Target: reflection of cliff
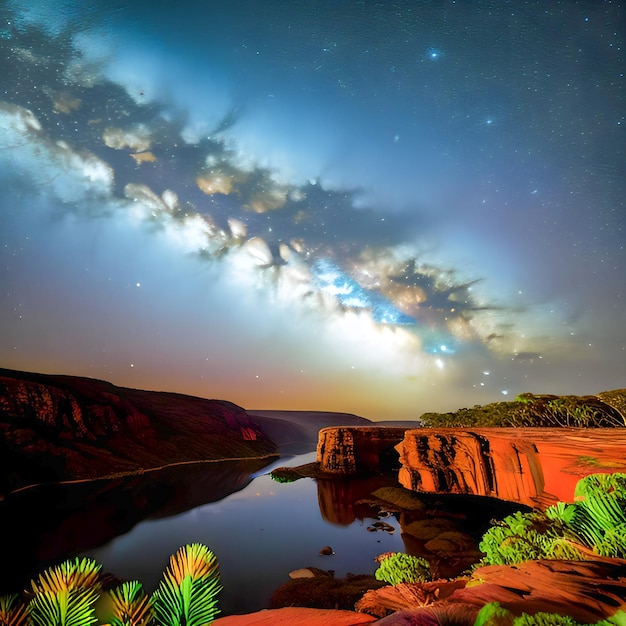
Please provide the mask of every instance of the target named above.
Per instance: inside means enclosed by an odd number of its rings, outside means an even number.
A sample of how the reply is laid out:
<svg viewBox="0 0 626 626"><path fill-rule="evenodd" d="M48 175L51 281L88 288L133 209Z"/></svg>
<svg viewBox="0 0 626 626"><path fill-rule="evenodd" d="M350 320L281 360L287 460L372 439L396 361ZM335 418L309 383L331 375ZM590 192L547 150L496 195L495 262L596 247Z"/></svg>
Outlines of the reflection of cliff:
<svg viewBox="0 0 626 626"><path fill-rule="evenodd" d="M480 498L461 496L436 496L428 494L418 494L399 487L396 475L388 474L364 478L333 478L317 480L319 505L322 516L325 520L337 524L349 525L356 520L372 520L362 531L375 530L375 520L379 519L395 528L399 526L406 553L426 558L438 576L449 577L458 575L480 558L477 544L493 518L501 518L520 507L490 498Z"/></svg>
<svg viewBox="0 0 626 626"><path fill-rule="evenodd" d="M364 519L368 517L376 517L377 507L361 503L370 497L376 489L387 486L397 485L396 476L389 475L366 478L340 479L336 478L326 479L317 479L318 501L320 512L324 520L339 525L349 525L357 519Z"/></svg>
<svg viewBox="0 0 626 626"><path fill-rule="evenodd" d="M53 485L31 489L15 494L0 504L3 531L0 535L0 552L5 563L11 563L11 568L0 569L0 593L20 591L27 580L47 566L86 550L97 547L127 532L138 523L146 519L172 516L203 504L216 501L244 488L250 481L250 475L264 467L268 461L261 459L238 460L184 465L115 480L104 480L72 485Z"/></svg>
<svg viewBox="0 0 626 626"><path fill-rule="evenodd" d="M399 475L399 482L407 488L426 493L452 493L490 496L531 506L544 506L557 500L572 501L575 485L581 477L596 472L626 471L626 465L623 452L626 443L626 432L620 429L518 428L445 429L408 430L403 440L397 447L402 465Z"/></svg>

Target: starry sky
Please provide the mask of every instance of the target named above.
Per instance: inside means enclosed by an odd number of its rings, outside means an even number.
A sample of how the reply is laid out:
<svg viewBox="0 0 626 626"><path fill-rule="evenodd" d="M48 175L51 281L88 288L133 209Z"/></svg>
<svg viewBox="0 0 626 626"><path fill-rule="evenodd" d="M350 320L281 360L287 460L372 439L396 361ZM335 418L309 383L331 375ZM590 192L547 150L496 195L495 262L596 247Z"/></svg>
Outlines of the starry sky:
<svg viewBox="0 0 626 626"><path fill-rule="evenodd" d="M349 411L374 420L415 419L425 411L444 411L511 398L522 392L590 394L626 386L625 263L626 112L624 43L626 8L618 1L304 0L85 1L1 0L0 17L0 366L41 372L92 376L120 385L230 400L248 409Z"/></svg>

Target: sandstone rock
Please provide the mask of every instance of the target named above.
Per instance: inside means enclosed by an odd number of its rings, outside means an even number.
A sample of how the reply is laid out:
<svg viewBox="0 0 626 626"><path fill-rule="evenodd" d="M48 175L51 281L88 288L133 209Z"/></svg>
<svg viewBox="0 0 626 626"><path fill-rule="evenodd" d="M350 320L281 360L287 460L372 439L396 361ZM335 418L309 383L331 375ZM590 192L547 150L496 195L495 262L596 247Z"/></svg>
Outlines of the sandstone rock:
<svg viewBox="0 0 626 626"><path fill-rule="evenodd" d="M443 580L424 583L404 583L396 585L391 585L369 591L354 605L357 611L365 612L378 617L383 617L391 613L407 609L414 609L431 605L448 597L455 591L465 586L467 579L459 579L452 581Z"/></svg>
<svg viewBox="0 0 626 626"><path fill-rule="evenodd" d="M421 428L407 431L402 442L397 446L402 466L399 473L399 482L406 488L425 493L462 494L489 496L534 507L552 504L558 500L572 501L576 483L583 476L600 471L607 472L626 472L626 461L623 454L626 444L626 429L521 428L467 428L463 429L441 428Z"/></svg>
<svg viewBox="0 0 626 626"><path fill-rule="evenodd" d="M465 605L458 603L453 604L439 604L415 610L408 609L394 613L375 622L377 626L438 626L442 625L459 626L474 626L479 609L472 605Z"/></svg>
<svg viewBox="0 0 626 626"><path fill-rule="evenodd" d="M312 578L318 576L333 577L333 570L329 571L320 569L315 567L307 567L294 570L289 573L289 577L292 579L303 578Z"/></svg>
<svg viewBox="0 0 626 626"><path fill-rule="evenodd" d="M323 428L319 433L317 452L317 460L322 471L330 474L353 475L377 473L398 468L398 456L394 446L401 441L407 428L402 427L368 426L344 427Z"/></svg>
<svg viewBox="0 0 626 626"><path fill-rule="evenodd" d="M551 560L531 561L514 566L490 566L478 568L474 571L466 587L455 591L447 601L474 605L480 607L489 602L497 601L506 609L517 615L522 613L553 612L573 617L579 623L594 624L601 619L613 615L619 607L626 608L626 560L599 558L594 561L577 561Z"/></svg>
<svg viewBox="0 0 626 626"><path fill-rule="evenodd" d="M268 607L273 609L287 607L303 607L323 609L330 609L353 610L356 602L369 590L382 587L387 584L378 580L372 575L349 575L344 578L337 578L329 576L318 576L307 578L299 578L291 580L278 587L271 595Z"/></svg>
<svg viewBox="0 0 626 626"><path fill-rule="evenodd" d="M37 374L0 369L0 492L8 493L35 484L117 477L182 462L263 457L270 461L279 450L261 428L241 407L225 401L196 398L179 394L143 391L119 387L95 379Z"/></svg>
<svg viewBox="0 0 626 626"><path fill-rule="evenodd" d="M355 626L375 622L376 618L362 613L340 610L321 609L299 608L293 607L261 611L246 615L236 615L216 619L211 623L215 626L335 626Z"/></svg>

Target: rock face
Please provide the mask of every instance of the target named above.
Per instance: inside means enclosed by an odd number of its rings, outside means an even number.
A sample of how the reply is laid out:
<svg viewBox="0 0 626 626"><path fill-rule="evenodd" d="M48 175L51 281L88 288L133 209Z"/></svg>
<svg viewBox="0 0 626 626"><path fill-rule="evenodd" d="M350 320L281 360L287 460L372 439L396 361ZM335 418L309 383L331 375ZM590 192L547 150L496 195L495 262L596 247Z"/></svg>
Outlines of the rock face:
<svg viewBox="0 0 626 626"><path fill-rule="evenodd" d="M599 472L626 472L626 460L623 452L626 445L626 431L621 429L515 428L440 429L421 428L407 431L397 448L402 466L399 473L399 482L406 488L421 492L489 496L530 506L546 506L559 500L572 501L576 483L583 476Z"/></svg>
<svg viewBox="0 0 626 626"><path fill-rule="evenodd" d="M242 408L226 401L202 399L178 394L142 391L119 387L94 379L36 374L0 369L0 496L36 484L109 477L135 473L181 462L262 457L271 458L277 454L277 446Z"/></svg>
<svg viewBox="0 0 626 626"><path fill-rule="evenodd" d="M359 427L334 427L321 429L318 436L317 459L321 471L328 474L351 475L374 473L398 468L398 454L395 449L395 445L401 441L407 428L401 427L368 426Z"/></svg>
<svg viewBox="0 0 626 626"><path fill-rule="evenodd" d="M449 602L471 604L478 608L489 602L499 602L501 606L517 615L522 613L553 612L570 616L580 623L593 624L614 614L618 608L624 606L623 598L626 592L626 561L619 559L598 558L591 561L544 560L521 563L515 566L489 566L477 568L473 573L466 587L455 591L449 598Z"/></svg>
<svg viewBox="0 0 626 626"><path fill-rule="evenodd" d="M362 624L375 622L376 618L366 614L349 611L324 609L315 609L295 607L290 608L272 609L246 615L237 615L220 618L213 621L214 626L339 626L355 626Z"/></svg>

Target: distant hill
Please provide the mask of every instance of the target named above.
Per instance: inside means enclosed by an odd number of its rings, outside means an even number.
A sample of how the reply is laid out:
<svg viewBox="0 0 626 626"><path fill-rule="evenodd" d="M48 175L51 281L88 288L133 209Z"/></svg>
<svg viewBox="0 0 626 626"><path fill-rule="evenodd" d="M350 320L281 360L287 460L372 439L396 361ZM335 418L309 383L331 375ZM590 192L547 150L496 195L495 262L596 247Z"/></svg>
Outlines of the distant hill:
<svg viewBox="0 0 626 626"><path fill-rule="evenodd" d="M319 430L326 427L335 426L372 426L377 423L353 414L333 412L307 411L258 410L247 410L248 414L254 418L261 426L266 434L280 447L281 454L299 454L314 450L317 444Z"/></svg>
<svg viewBox="0 0 626 626"><path fill-rule="evenodd" d="M137 390L116 386L100 380L70 376L50 375L0 369L0 492L6 493L29 485L117 476L189 461L267 457L268 461L278 455L278 446L241 407L223 400L209 400L180 394Z"/></svg>
<svg viewBox="0 0 626 626"><path fill-rule="evenodd" d="M315 451L319 429L329 426L376 425L370 420L348 413L260 410L248 411L226 400L205 399L176 393L147 391L116 386L106 381L84 377L35 373L0 368L0 495L36 484L86 480L134 474L179 463L232 459L267 458L269 463L275 457Z"/></svg>

